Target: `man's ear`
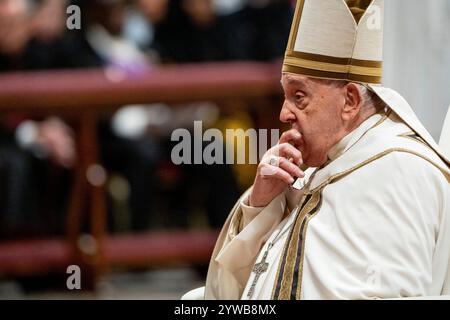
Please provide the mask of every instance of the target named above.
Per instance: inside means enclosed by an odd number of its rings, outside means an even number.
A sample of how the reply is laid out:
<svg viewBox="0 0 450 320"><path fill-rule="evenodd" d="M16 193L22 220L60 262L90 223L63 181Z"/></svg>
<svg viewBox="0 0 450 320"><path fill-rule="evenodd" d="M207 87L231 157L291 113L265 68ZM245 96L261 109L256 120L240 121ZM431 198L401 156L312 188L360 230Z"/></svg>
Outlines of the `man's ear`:
<svg viewBox="0 0 450 320"><path fill-rule="evenodd" d="M362 100L362 94L358 86L354 83L349 83L344 87L345 103L342 114L343 120L349 121L353 119L360 111Z"/></svg>

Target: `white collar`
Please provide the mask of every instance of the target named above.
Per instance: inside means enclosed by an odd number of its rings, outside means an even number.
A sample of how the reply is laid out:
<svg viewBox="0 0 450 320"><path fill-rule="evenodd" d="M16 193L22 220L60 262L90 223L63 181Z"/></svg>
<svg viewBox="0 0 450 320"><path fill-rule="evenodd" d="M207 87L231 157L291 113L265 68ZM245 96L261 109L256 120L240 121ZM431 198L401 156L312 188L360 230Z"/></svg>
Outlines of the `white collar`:
<svg viewBox="0 0 450 320"><path fill-rule="evenodd" d="M342 155L358 142L364 135L382 119L383 115L379 114L375 114L366 120L358 127L342 139L335 145L331 148L328 154L329 161L326 163L329 163L334 160L338 158ZM288 205L290 209L294 208L296 204L300 201L302 194L299 190L301 190L304 186L307 180L311 179L311 175L308 179L299 179L294 183L294 187L291 191L287 193L287 199Z"/></svg>

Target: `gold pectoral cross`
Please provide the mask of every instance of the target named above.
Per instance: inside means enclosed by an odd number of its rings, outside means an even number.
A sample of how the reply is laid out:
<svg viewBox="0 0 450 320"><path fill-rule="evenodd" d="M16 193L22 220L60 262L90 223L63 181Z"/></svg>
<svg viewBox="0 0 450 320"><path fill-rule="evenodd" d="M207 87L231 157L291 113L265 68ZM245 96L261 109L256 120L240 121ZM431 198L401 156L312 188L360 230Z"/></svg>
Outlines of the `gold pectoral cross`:
<svg viewBox="0 0 450 320"><path fill-rule="evenodd" d="M265 262L268 255L269 249L269 247L265 252L260 262L255 264L252 270L255 275L254 279L250 288L247 295L248 298L251 299L254 293L256 285L261 275L267 271L268 269L269 263Z"/></svg>

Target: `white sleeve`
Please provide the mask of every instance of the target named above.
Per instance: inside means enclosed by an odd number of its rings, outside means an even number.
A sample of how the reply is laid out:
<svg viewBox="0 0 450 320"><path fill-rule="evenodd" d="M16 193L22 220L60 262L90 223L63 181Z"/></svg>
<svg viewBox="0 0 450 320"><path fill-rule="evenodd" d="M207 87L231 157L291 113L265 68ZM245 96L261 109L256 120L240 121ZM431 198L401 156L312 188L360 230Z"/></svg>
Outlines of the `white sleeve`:
<svg viewBox="0 0 450 320"><path fill-rule="evenodd" d="M264 207L253 207L249 205L249 195L248 195L242 199L240 205L242 212L242 221L241 225L243 229L244 228L259 214L266 208Z"/></svg>
<svg viewBox="0 0 450 320"><path fill-rule="evenodd" d="M222 248L216 259L217 262L229 270L236 270L253 264L261 248L281 221L284 215L286 200L284 193L277 196L266 208L252 208L245 205L244 210L248 210L252 215L259 211L259 213L248 222L238 234L234 236L228 244ZM241 209L242 211L242 202Z"/></svg>

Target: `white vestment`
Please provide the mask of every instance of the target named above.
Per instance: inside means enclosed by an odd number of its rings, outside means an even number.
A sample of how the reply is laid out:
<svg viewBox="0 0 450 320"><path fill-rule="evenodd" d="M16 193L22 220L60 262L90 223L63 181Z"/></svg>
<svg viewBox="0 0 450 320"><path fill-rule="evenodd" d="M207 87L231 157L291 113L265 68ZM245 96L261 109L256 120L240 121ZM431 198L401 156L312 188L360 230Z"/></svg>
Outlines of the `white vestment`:
<svg viewBox="0 0 450 320"><path fill-rule="evenodd" d="M252 208L247 206L248 190L233 209L220 235L210 263L205 294L205 299L246 299L255 277L254 265L261 261L269 243L277 238L267 255L268 269L259 276L251 299L386 299L408 297L436 296L450 293L450 174L448 162L424 141L421 136L392 111L385 115L375 115L333 147L329 154L330 162L320 169L307 169L305 178L296 181L303 190L288 189L277 197L266 208Z"/></svg>

